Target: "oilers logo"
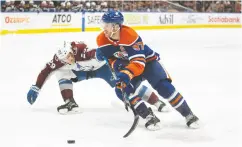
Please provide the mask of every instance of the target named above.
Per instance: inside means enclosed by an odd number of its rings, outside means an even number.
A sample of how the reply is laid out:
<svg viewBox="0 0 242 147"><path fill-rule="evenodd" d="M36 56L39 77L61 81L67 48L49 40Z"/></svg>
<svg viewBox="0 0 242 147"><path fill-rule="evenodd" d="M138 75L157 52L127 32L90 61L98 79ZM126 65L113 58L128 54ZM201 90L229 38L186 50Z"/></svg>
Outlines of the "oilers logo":
<svg viewBox="0 0 242 147"><path fill-rule="evenodd" d="M119 59L122 59L127 60L128 59L128 55L127 52L123 52L120 51L116 52L112 55L115 55L113 56Z"/></svg>
<svg viewBox="0 0 242 147"><path fill-rule="evenodd" d="M120 46L120 49L121 51L116 52L112 55L115 55L113 56L119 59L121 59L128 60L128 56L127 52L126 52L124 47L122 46Z"/></svg>

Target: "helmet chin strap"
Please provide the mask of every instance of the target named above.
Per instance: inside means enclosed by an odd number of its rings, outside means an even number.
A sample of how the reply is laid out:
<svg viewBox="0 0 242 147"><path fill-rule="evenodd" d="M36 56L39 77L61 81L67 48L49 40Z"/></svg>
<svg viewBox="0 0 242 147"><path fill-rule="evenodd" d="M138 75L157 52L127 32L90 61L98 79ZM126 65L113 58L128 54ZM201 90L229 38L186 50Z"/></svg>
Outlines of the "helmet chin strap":
<svg viewBox="0 0 242 147"><path fill-rule="evenodd" d="M115 23L112 28L112 32L111 33L110 38L112 38L112 36L120 30L120 26L114 33L113 29L114 31Z"/></svg>

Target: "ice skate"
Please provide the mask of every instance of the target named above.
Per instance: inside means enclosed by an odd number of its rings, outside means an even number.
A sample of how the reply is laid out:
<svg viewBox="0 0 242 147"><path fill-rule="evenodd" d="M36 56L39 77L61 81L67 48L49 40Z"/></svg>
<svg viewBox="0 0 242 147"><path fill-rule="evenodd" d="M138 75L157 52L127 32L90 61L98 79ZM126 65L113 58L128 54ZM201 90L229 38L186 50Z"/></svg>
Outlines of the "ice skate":
<svg viewBox="0 0 242 147"><path fill-rule="evenodd" d="M146 118L147 122L146 121L145 127L149 130L153 131L161 129L161 126L160 121L154 114L151 108L148 108L150 113Z"/></svg>
<svg viewBox="0 0 242 147"><path fill-rule="evenodd" d="M159 112L167 112L172 111L170 109L163 101L159 100L154 104Z"/></svg>
<svg viewBox="0 0 242 147"><path fill-rule="evenodd" d="M193 114L188 114L190 115L186 116L186 123L189 128L196 129L200 128L200 125L198 117Z"/></svg>
<svg viewBox="0 0 242 147"><path fill-rule="evenodd" d="M58 107L57 110L59 113L64 115L65 114L71 114L80 113L80 111L79 107L74 100L71 100L67 99L65 104Z"/></svg>

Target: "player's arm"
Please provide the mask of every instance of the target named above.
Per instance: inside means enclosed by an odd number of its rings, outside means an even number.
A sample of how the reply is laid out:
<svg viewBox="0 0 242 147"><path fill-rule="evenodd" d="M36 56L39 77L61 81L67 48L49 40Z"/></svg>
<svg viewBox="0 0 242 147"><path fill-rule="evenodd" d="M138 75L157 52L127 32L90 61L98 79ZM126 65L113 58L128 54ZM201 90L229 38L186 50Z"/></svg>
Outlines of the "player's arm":
<svg viewBox="0 0 242 147"><path fill-rule="evenodd" d="M39 92L45 82L51 73L56 70L65 65L65 64L58 60L57 56L55 55L53 59L45 65L44 69L40 72L37 78L36 84L31 86L31 87L27 95L27 99L30 104L33 104L37 98Z"/></svg>
<svg viewBox="0 0 242 147"><path fill-rule="evenodd" d="M122 87L126 87L129 83L133 78L142 74L144 70L146 61L145 58L143 44L141 40L142 39L138 39L137 41L130 46L126 47L126 51L128 54L129 64L124 67L117 75L118 79L120 80L116 81L117 86L121 88Z"/></svg>
<svg viewBox="0 0 242 147"><path fill-rule="evenodd" d="M76 41L71 43L72 49L73 47L75 51L76 49L76 52L80 53L80 58L81 56L80 60L83 61L93 59L95 58L96 49L89 49L88 47L84 42L80 41L78 42Z"/></svg>
<svg viewBox="0 0 242 147"><path fill-rule="evenodd" d="M52 60L45 65L44 69L42 69L37 78L36 84L34 85L39 86L37 87L41 89L46 80L51 73L56 70L65 65L64 63L63 63L59 60L58 59L56 55L55 55Z"/></svg>
<svg viewBox="0 0 242 147"><path fill-rule="evenodd" d="M125 72L133 76L130 77L132 78L138 76L143 73L145 67L146 61L144 53L144 46L142 41L140 37L139 38L135 43L128 47L127 48L126 50L128 54L129 64L124 68L125 70L120 72Z"/></svg>

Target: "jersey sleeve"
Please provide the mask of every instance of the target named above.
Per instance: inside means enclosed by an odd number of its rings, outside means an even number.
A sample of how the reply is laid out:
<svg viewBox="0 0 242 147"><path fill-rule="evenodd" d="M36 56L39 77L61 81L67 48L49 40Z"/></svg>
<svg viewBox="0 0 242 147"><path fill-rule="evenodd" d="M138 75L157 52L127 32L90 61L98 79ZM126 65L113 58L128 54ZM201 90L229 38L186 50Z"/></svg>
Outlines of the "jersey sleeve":
<svg viewBox="0 0 242 147"><path fill-rule="evenodd" d="M135 30L127 26L124 25L122 26L120 43L121 47L123 45L128 55L129 64L124 68L128 69L133 75L134 76L138 76L143 73L145 66L146 60L145 55L144 46L143 42L141 38ZM121 37L124 36L126 37Z"/></svg>
<svg viewBox="0 0 242 147"><path fill-rule="evenodd" d="M93 59L95 59L96 58L95 53L96 53L96 49L92 48L91 50L85 43L81 42L81 43L72 44L73 50L74 48L73 52L76 60L79 61L87 61Z"/></svg>
<svg viewBox="0 0 242 147"><path fill-rule="evenodd" d="M37 86L40 88L42 88L43 85L50 74L51 73L56 70L60 68L66 64L62 62L61 62L55 54L53 58L53 59L45 65L44 69L42 69L37 78L36 85Z"/></svg>
<svg viewBox="0 0 242 147"><path fill-rule="evenodd" d="M144 51L144 46L141 38L139 36L138 39L130 46L128 46L126 50L128 54L128 58L130 62L129 63L125 68L132 72L132 73L134 76L138 76L143 73L145 67L146 61Z"/></svg>

